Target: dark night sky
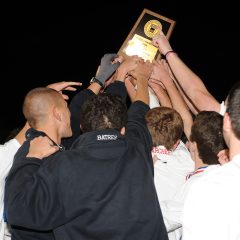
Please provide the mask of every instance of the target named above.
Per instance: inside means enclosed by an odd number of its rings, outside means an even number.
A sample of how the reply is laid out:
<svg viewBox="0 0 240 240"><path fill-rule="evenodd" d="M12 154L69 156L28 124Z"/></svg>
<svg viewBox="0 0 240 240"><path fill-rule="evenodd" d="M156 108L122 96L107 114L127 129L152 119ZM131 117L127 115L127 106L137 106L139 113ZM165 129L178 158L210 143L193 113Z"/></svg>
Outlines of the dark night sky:
<svg viewBox="0 0 240 240"><path fill-rule="evenodd" d="M3 55L3 65L1 85L1 123L0 138L1 144L11 130L22 125L24 120L21 110L23 98L30 89L40 86L45 86L50 83L61 81L82 81L85 87L95 72L102 56L106 53L117 52L144 8L151 10L176 21L176 25L170 39L171 45L187 65L202 78L209 91L220 101L224 99L233 83L239 79L239 60L239 43L239 22L236 8L230 0L222 4L218 3L214 6L209 6L210 1L203 0L198 2L194 1L167 0L123 1L113 1L109 4L105 2L94 3L89 1L84 4L87 6L62 6L61 11L56 8L52 10L45 6L26 6L31 9L15 6L14 11L10 5L6 10L2 23Z"/></svg>

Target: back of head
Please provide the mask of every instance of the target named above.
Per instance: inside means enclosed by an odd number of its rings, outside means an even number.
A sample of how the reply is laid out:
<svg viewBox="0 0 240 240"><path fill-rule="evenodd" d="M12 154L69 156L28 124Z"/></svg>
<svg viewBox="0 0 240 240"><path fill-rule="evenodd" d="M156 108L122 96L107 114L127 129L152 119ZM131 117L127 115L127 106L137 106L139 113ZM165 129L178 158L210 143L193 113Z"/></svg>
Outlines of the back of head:
<svg viewBox="0 0 240 240"><path fill-rule="evenodd" d="M62 98L60 94L55 90L45 87L39 87L33 89L29 91L25 97L23 105L23 113L26 119L31 127L36 128L39 123L43 123L47 118L51 107L55 106L60 105L63 99Z"/></svg>
<svg viewBox="0 0 240 240"><path fill-rule="evenodd" d="M222 150L226 148L226 145L223 136L222 125L223 127L223 116L218 113L214 111L201 111L196 117L193 123L191 130L190 140L197 143L198 153L199 151L199 156L205 164L211 165L212 164L219 164L217 154Z"/></svg>
<svg viewBox="0 0 240 240"><path fill-rule="evenodd" d="M232 126L233 131L238 140L240 140L240 81L236 83L235 84L231 89L229 92L227 99L227 105L226 112L228 113L231 120Z"/></svg>
<svg viewBox="0 0 240 240"><path fill-rule="evenodd" d="M112 95L107 93L100 93L102 94L95 95L91 97L82 105L81 110L81 127L83 132L87 132L108 129L116 129L120 130L122 127L126 126L127 120L127 107L126 105L119 96Z"/></svg>
<svg viewBox="0 0 240 240"><path fill-rule="evenodd" d="M181 137L183 133L183 121L179 113L175 110L171 108L165 107L155 107L157 108L153 108L148 111L145 117L147 124L149 130L152 137L153 145L155 147L161 145L165 146L166 149L171 150L176 143Z"/></svg>

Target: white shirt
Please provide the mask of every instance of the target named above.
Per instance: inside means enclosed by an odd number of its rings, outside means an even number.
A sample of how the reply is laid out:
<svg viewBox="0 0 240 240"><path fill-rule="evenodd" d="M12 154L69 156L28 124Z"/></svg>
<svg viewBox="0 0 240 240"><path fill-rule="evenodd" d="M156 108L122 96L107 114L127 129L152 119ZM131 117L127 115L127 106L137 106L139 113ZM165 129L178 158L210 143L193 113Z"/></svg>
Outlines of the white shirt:
<svg viewBox="0 0 240 240"><path fill-rule="evenodd" d="M161 208L161 201L168 200L172 199L178 190L179 191L182 186L186 180L186 175L194 170L194 163L191 157L189 152L184 143L181 140L178 146L174 151L169 151L163 146L155 147L152 151L152 155L154 159L158 159L154 165L154 180L159 202ZM173 240L178 239L180 235L179 234L177 229L175 232L168 232L169 240Z"/></svg>
<svg viewBox="0 0 240 240"><path fill-rule="evenodd" d="M237 154L230 162L225 164L209 174L200 179L193 188L190 189L185 202L183 217L183 236L182 240L239 240L240 238L240 154Z"/></svg>
<svg viewBox="0 0 240 240"><path fill-rule="evenodd" d="M168 151L165 147L161 146L153 148L152 153L153 158L158 158L154 165L154 180L158 196L159 201L171 200L176 193L186 181L186 175L194 170L194 163L189 152L184 143L181 140L177 148L173 151Z"/></svg>
<svg viewBox="0 0 240 240"><path fill-rule="evenodd" d="M7 176L12 165L15 153L16 153L20 146L20 145L16 139L12 139L4 144L5 145L0 145L0 240L4 239L4 231L5 225L3 217L3 212L4 208L3 203L4 205L4 195L5 183L5 179Z"/></svg>
<svg viewBox="0 0 240 240"><path fill-rule="evenodd" d="M219 165L210 165L208 166L199 168L193 172L188 176L186 181L180 190L176 194L172 200L160 202L161 207L163 216L167 231L170 232L181 227L182 225L182 221L183 211L185 200L190 188L195 187L196 182L197 182L204 176L219 167L221 166Z"/></svg>

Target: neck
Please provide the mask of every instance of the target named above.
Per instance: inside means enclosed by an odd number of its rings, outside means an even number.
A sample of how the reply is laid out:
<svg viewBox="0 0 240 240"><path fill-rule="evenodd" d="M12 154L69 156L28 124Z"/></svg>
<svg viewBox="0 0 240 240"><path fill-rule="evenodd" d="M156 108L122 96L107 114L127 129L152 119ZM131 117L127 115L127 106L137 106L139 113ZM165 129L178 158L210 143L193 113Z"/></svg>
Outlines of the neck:
<svg viewBox="0 0 240 240"><path fill-rule="evenodd" d="M236 140L236 138L234 141L230 141L229 148L229 159L232 160L232 158L236 155L240 154L240 140Z"/></svg>
<svg viewBox="0 0 240 240"><path fill-rule="evenodd" d="M50 139L51 140L55 142L55 143L59 145L61 143L61 139L59 137L57 133L57 131L55 131L55 128L51 126L50 127L46 126L38 126L36 129L36 130L44 132Z"/></svg>
<svg viewBox="0 0 240 240"><path fill-rule="evenodd" d="M195 170L197 170L199 168L206 166L208 166L208 164L207 164L201 163L203 164L196 164L195 166Z"/></svg>
<svg viewBox="0 0 240 240"><path fill-rule="evenodd" d="M198 157L196 157L195 162L195 170L196 170L201 167L208 166L208 164L203 163L202 159L201 159Z"/></svg>

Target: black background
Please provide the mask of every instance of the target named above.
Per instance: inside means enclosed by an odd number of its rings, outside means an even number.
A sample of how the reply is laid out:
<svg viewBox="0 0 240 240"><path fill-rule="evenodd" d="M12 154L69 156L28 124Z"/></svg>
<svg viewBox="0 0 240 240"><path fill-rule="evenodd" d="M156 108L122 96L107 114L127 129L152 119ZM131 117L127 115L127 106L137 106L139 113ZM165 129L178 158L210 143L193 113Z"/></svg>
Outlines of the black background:
<svg viewBox="0 0 240 240"><path fill-rule="evenodd" d="M106 53L117 52L143 10L146 8L176 21L176 25L171 36L170 42L173 48L190 68L201 77L208 89L218 101L224 100L232 84L239 79L239 24L237 8L233 1L227 1L222 3L207 1L180 1L156 0L130 1L93 2L89 1L85 2L81 1L76 5L67 4L50 6L49 4L41 5L43 3L32 3L16 6L8 6L2 9L4 13L2 20L1 29L3 56L3 67L1 79L1 120L0 141L2 142L11 130L22 125L24 121L21 108L24 96L32 88L60 81L82 81L85 87L95 72L102 56Z"/></svg>

